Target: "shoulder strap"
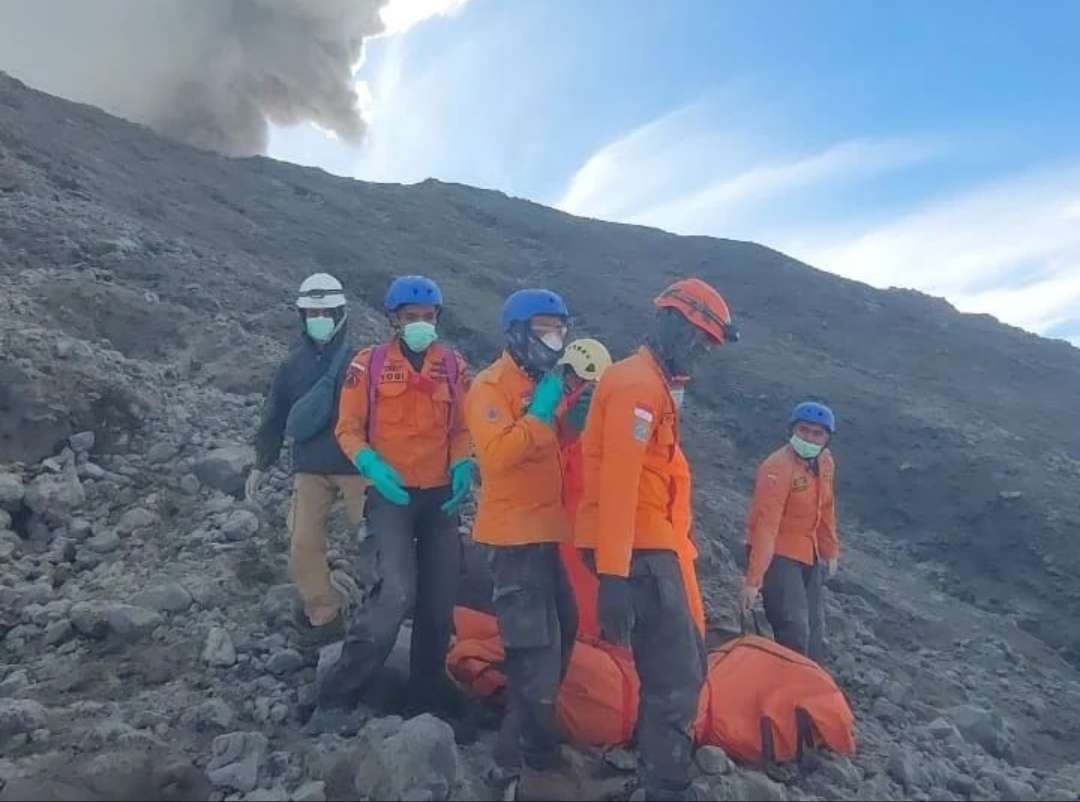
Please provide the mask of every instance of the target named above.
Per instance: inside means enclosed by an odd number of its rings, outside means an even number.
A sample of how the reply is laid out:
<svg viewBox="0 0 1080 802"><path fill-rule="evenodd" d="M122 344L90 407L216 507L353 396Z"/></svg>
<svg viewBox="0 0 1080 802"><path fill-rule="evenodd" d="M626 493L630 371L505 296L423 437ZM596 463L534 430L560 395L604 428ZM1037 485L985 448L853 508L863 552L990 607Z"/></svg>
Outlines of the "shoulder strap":
<svg viewBox="0 0 1080 802"><path fill-rule="evenodd" d="M444 371L447 379L450 397L450 413L449 424L452 428L456 415L456 410L459 399L460 381L460 374L457 353L452 349L445 349L443 355L443 360Z"/></svg>
<svg viewBox="0 0 1080 802"><path fill-rule="evenodd" d="M370 354L368 364L368 408L366 420L366 440L370 446L371 436L375 429L374 425L376 416L378 392L378 387L389 350L389 345L384 343L373 348Z"/></svg>

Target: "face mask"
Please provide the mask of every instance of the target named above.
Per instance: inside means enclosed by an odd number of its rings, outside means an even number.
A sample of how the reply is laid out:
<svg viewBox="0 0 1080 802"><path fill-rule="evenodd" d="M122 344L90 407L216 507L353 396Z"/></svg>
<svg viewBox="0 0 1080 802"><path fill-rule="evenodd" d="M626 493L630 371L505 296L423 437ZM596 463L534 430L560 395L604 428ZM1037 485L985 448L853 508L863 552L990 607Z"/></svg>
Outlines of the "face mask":
<svg viewBox="0 0 1080 802"><path fill-rule="evenodd" d="M330 340L333 336L336 324L332 318L324 317L312 317L305 320L305 328L308 335L313 341L320 343L324 343Z"/></svg>
<svg viewBox="0 0 1080 802"><path fill-rule="evenodd" d="M564 348L564 338L559 334L555 332L548 332L539 338L544 345L553 351L558 352L562 352Z"/></svg>
<svg viewBox="0 0 1080 802"><path fill-rule="evenodd" d="M824 446L808 442L793 434L790 440L790 444L797 454L804 459L810 460L818 457L823 450Z"/></svg>
<svg viewBox="0 0 1080 802"><path fill-rule="evenodd" d="M437 338L436 326L430 322L420 321L410 323L404 326L402 332L402 338L409 349L416 353L421 353L428 349Z"/></svg>
<svg viewBox="0 0 1080 802"><path fill-rule="evenodd" d="M681 409L683 406L685 398L685 388L682 387L671 388L670 393L676 409Z"/></svg>

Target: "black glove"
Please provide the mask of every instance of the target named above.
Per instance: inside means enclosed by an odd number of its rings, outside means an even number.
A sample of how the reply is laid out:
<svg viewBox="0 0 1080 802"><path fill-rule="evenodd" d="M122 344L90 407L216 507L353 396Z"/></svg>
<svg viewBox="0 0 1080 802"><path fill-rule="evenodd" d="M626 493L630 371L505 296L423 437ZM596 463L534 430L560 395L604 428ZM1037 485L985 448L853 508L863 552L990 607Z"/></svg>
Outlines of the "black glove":
<svg viewBox="0 0 1080 802"><path fill-rule="evenodd" d="M599 576L598 616L602 639L617 645L629 645L634 623L634 612L630 584L627 578L612 575L603 574Z"/></svg>

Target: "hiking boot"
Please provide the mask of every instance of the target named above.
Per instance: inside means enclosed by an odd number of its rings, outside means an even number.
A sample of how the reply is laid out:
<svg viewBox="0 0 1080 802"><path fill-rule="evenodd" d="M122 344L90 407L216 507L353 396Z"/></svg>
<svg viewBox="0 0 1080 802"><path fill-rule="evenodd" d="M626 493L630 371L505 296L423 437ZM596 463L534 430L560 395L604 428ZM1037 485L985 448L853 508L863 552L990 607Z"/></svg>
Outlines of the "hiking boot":
<svg viewBox="0 0 1080 802"><path fill-rule="evenodd" d="M332 643L343 640L345 635L345 617L342 610L337 615L327 623L320 625L312 625L301 602L294 606L293 615L293 628L299 648L302 652L311 653L318 652L321 648Z"/></svg>
<svg viewBox="0 0 1080 802"><path fill-rule="evenodd" d="M359 602L360 592L356 584L345 571L336 569L330 572L329 583L341 598L341 607L333 619L321 625L312 624L306 614L302 601L298 600L294 606L293 626L301 651L316 652L323 647L332 643L344 640L350 609Z"/></svg>

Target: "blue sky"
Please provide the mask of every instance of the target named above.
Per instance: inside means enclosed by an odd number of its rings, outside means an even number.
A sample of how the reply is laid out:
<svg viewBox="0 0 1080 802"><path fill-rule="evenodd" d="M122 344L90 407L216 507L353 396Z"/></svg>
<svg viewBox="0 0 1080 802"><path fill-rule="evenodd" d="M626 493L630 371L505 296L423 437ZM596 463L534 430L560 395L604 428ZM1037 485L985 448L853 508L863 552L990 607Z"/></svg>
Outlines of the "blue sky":
<svg viewBox="0 0 1080 802"><path fill-rule="evenodd" d="M908 286L946 297L964 311L988 312L1010 323L1080 344L1080 17L1080 2L765 2L588 0L393 0L392 7L415 12L393 27L406 30L371 41L356 78L367 85L369 135L360 147L347 146L311 126L274 130L270 155L367 180L413 183L429 176L502 190L583 215L657 226L671 231L760 241L826 270L882 286Z"/></svg>

